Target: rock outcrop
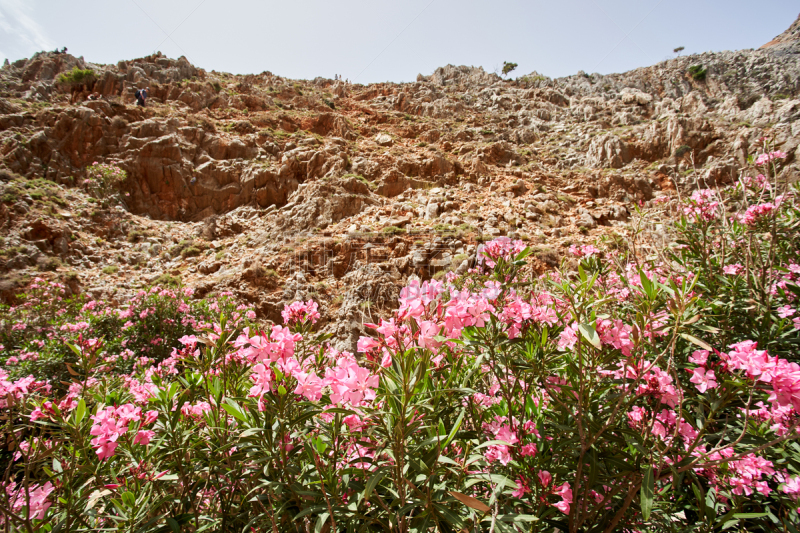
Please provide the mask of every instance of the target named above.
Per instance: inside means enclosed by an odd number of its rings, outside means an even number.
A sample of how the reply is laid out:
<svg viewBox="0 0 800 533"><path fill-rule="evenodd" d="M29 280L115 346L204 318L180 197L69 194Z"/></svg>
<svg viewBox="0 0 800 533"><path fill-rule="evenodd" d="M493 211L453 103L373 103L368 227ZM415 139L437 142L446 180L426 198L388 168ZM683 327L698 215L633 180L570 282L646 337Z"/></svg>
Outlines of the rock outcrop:
<svg viewBox="0 0 800 533"><path fill-rule="evenodd" d="M779 178L797 181L800 150L800 21L759 50L707 53L681 57L621 74L585 74L553 79L534 73L510 81L475 67L447 65L412 83L357 85L321 78L310 81L290 80L268 73L240 76L200 70L186 60L152 56L103 66L64 54L43 52L0 68L0 234L0 296L9 301L25 275L59 276L71 289L121 301L144 285L181 281L201 295L226 290L255 304L262 317L279 322L282 305L296 298L318 299L324 312L322 328L354 342L378 310L395 305L398 287L414 275L425 278L472 267L480 241L504 234L530 242L542 269L554 266L570 244L607 235L623 238L634 204L647 208L655 198L696 187L730 183L748 170L747 156L764 144L787 153ZM82 187L87 167L95 162L117 165L129 176L114 201L92 198ZM134 106L135 87L151 87L147 108Z"/></svg>

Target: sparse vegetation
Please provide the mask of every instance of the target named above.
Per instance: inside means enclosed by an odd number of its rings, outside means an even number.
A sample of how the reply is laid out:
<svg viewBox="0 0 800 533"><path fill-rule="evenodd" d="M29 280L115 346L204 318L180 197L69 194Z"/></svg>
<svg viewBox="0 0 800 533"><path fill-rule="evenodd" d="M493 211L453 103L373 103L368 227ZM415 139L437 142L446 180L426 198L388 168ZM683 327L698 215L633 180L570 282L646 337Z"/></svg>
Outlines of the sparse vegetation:
<svg viewBox="0 0 800 533"><path fill-rule="evenodd" d="M79 86L86 86L92 83L96 80L95 72L91 69L79 69L78 67L74 67L71 71L60 74L57 79L57 83L65 85L73 88Z"/></svg>
<svg viewBox="0 0 800 533"><path fill-rule="evenodd" d="M389 226L382 229L382 233L389 235L394 235L403 234L407 231L403 228L395 226Z"/></svg>
<svg viewBox="0 0 800 533"><path fill-rule="evenodd" d="M155 280L153 281L152 286L156 286L177 287L181 286L182 282L180 276L175 276L168 273L164 273Z"/></svg>
<svg viewBox="0 0 800 533"><path fill-rule="evenodd" d="M62 266L61 260L57 257L47 257L39 263L39 268L44 271L55 271Z"/></svg>
<svg viewBox="0 0 800 533"><path fill-rule="evenodd" d="M674 155L676 158L680 158L684 156L686 154L692 151L691 147L687 145L681 145L675 150Z"/></svg>
<svg viewBox="0 0 800 533"><path fill-rule="evenodd" d="M706 79L707 69L701 65L694 65L689 67L688 72L695 81L703 81Z"/></svg>
<svg viewBox="0 0 800 533"><path fill-rule="evenodd" d="M517 63L509 62L505 62L505 60L503 64L502 71L503 75L506 76L511 72L515 70L518 66L518 64Z"/></svg>

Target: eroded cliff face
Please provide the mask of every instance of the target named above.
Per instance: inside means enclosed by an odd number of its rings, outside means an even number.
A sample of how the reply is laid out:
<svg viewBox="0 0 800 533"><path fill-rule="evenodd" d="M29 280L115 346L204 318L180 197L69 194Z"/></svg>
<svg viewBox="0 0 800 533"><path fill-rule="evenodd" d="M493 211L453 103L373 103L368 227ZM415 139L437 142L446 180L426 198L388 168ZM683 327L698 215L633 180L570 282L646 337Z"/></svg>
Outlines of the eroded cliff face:
<svg viewBox="0 0 800 533"><path fill-rule="evenodd" d="M0 212L3 241L1 294L9 299L23 276L49 269L70 280L71 288L122 301L133 291L168 275L198 289L198 294L226 290L257 304L263 317L278 321L281 305L296 298L318 298L331 330L356 340L363 322L396 302L397 289L410 275L429 276L445 270L468 268L480 239L498 235L520 235L536 248L542 270L557 261L564 246L611 233L625 235L630 209L672 191L726 183L738 178L748 155L763 137L788 155L782 178L797 180L800 136L800 46L797 23L761 49L686 56L622 74L572 76L553 80L534 73L508 81L479 68L447 66L408 84L350 85L328 79L290 80L271 74L236 76L197 69L186 60L155 56L99 66L66 54L42 53L0 69L0 176L4 192ZM96 161L116 164L128 173L117 207L103 207L79 188L87 166ZM134 106L135 87L151 87L147 108ZM89 68L93 73L79 82L59 82L60 75Z"/></svg>

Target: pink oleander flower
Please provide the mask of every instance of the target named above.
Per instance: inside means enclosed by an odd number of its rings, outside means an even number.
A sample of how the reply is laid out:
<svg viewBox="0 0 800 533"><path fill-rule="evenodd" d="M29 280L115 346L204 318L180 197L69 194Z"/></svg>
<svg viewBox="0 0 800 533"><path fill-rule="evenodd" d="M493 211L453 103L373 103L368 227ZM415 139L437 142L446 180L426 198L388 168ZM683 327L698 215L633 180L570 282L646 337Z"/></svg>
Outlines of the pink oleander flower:
<svg viewBox="0 0 800 533"><path fill-rule="evenodd" d="M537 451L537 447L535 443L531 443L522 446L520 450L520 455L524 456L528 456L535 457Z"/></svg>
<svg viewBox="0 0 800 533"><path fill-rule="evenodd" d="M28 491L27 497L24 489L15 490L16 484L12 482L6 489L8 495L10 500L11 510L16 513L20 513L28 503L29 497L28 515L31 520L43 520L47 511L52 504L47 498L55 488L50 481L42 485L33 485ZM1 517L0 519L0 524L4 523Z"/></svg>
<svg viewBox="0 0 800 533"><path fill-rule="evenodd" d="M297 380L298 384L293 394L302 395L310 401L319 401L322 396L323 381L313 373L307 373L299 372L293 375Z"/></svg>
<svg viewBox="0 0 800 533"><path fill-rule="evenodd" d="M155 432L150 430L139 430L133 440L133 444L137 444L147 446L155 434Z"/></svg>
<svg viewBox="0 0 800 533"><path fill-rule="evenodd" d="M372 337L361 336L357 343L357 351L360 353L366 353L376 348L380 348L380 343Z"/></svg>
<svg viewBox="0 0 800 533"><path fill-rule="evenodd" d="M717 384L714 372L713 370L707 370L701 367L699 367L695 369L694 368L692 377L690 378L690 382L694 383L699 392L704 393L706 390L716 388Z"/></svg>
<svg viewBox="0 0 800 533"><path fill-rule="evenodd" d="M588 257L599 254L600 250L591 244L587 245L574 245L574 244L569 247L568 252L572 255L579 258Z"/></svg>
<svg viewBox="0 0 800 533"><path fill-rule="evenodd" d="M547 471L539 471L537 475L538 478L540 482L543 487L548 487L550 484L552 480L552 475Z"/></svg>
<svg viewBox="0 0 800 533"><path fill-rule="evenodd" d="M340 383L349 389L343 395L344 399L349 402L352 406L356 407L360 406L363 401L370 401L376 398L376 394L374 388L378 386L379 380L379 376L371 374L368 369L356 366L348 370L347 376L342 379Z"/></svg>
<svg viewBox="0 0 800 533"><path fill-rule="evenodd" d="M426 320L419 323L419 335L417 343L420 348L434 350L434 351L441 346L441 342L438 342L434 339L440 334L441 327L438 323Z"/></svg>
<svg viewBox="0 0 800 533"><path fill-rule="evenodd" d="M530 493L531 491L528 485L528 481L521 477L516 480L517 488L512 492L512 496L516 498L522 498L526 493Z"/></svg>
<svg viewBox="0 0 800 533"><path fill-rule="evenodd" d="M572 349L577 342L578 338L577 334L579 325L577 323L573 323L573 324L567 327L561 332L558 343L557 342L558 349L563 351Z"/></svg>
<svg viewBox="0 0 800 533"><path fill-rule="evenodd" d="M498 461L505 466L511 461L511 457L509 447L505 445L489 445L484 455L485 459L490 463Z"/></svg>
<svg viewBox="0 0 800 533"><path fill-rule="evenodd" d="M297 301L289 305L285 306L281 314L284 320L284 325L293 325L308 321L310 321L314 325L320 317L318 310L318 304L312 300L308 300L307 302Z"/></svg>
<svg viewBox="0 0 800 533"><path fill-rule="evenodd" d="M717 215L717 209L720 203L715 200L715 192L710 189L701 189L694 192L688 202L684 207L684 213L692 222L705 221L709 221L715 219Z"/></svg>
<svg viewBox="0 0 800 533"><path fill-rule="evenodd" d="M702 366L706 365L709 354L708 350L695 350L689 358L689 362Z"/></svg>
<svg viewBox="0 0 800 533"><path fill-rule="evenodd" d="M561 486L554 490L554 494L558 495L562 497L562 501L554 504L554 508L555 507L565 514L569 514L571 504L573 503L573 495L572 490L568 482L564 482Z"/></svg>
<svg viewBox="0 0 800 533"><path fill-rule="evenodd" d="M95 450L99 460L102 461L113 456L118 445L118 443L114 441L106 441L97 447Z"/></svg>
<svg viewBox="0 0 800 533"><path fill-rule="evenodd" d="M743 271L744 267L740 264L736 263L736 264L727 265L723 267L723 273L727 275L737 275Z"/></svg>
<svg viewBox="0 0 800 533"><path fill-rule="evenodd" d="M737 219L742 223L748 225L752 225L756 223L759 218L766 216L777 210L780 205L782 198L778 197L773 204L773 202L749 206L745 212L745 213L737 215Z"/></svg>
<svg viewBox="0 0 800 533"><path fill-rule="evenodd" d="M787 157L787 153L780 151L773 151L773 152L762 154L757 157L755 163L758 166L760 166L776 159L783 159Z"/></svg>
<svg viewBox="0 0 800 533"><path fill-rule="evenodd" d="M488 268L494 268L496 262L500 259L507 261L513 256L517 255L525 249L525 244L519 240L513 241L507 237L499 237L479 247L477 256L479 264L485 263Z"/></svg>

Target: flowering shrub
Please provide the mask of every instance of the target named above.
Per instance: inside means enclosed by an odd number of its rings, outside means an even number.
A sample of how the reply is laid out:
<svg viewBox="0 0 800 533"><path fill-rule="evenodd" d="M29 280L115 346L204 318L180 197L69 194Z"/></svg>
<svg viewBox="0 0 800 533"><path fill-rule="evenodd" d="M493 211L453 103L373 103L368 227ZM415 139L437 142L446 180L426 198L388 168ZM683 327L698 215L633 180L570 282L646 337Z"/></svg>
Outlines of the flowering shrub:
<svg viewBox="0 0 800 533"><path fill-rule="evenodd" d="M89 194L101 200L105 200L117 194L120 186L127 177L127 173L116 165L95 162L86 169L87 177L83 182L83 186Z"/></svg>
<svg viewBox="0 0 800 533"><path fill-rule="evenodd" d="M128 301L125 309L115 308L106 302L80 297L64 299L64 285L36 278L29 287L20 304L14 307L0 306L0 367L13 379L31 375L38 379L49 379L55 389L63 389L62 383L69 380L86 365L81 356L91 358L96 371L127 375L135 366L148 367L169 357L181 337L210 326L223 312L234 321L247 320L255 316L252 310L236 305L227 293L216 299L198 301L191 299L192 290L155 287L141 291Z"/></svg>
<svg viewBox="0 0 800 533"><path fill-rule="evenodd" d="M800 210L797 203L797 190L776 184L769 176L778 173L775 164L787 154L775 151L756 157L756 166L771 162L774 168L765 170L768 175L758 174L755 178L745 177L734 187L718 190L696 190L685 208L686 218L677 225L677 241L668 257L696 277L695 290L716 297L702 300L701 308L709 333L715 334L720 344L727 345L751 339L774 355L799 361L796 331L800 326L800 315L796 311L798 295L797 282L800 278Z"/></svg>
<svg viewBox="0 0 800 533"><path fill-rule="evenodd" d="M796 239L788 242L796 218L795 193L787 190L779 205L750 226L736 217L766 199L734 190L722 193L697 193L678 228L682 241L667 260L608 254L594 247L575 247L579 271L532 276L524 243L501 238L484 246L478 266L463 276L408 284L392 317L370 325L376 335L358 340L358 355L338 351L313 326L319 316L315 302L295 302L283 311L284 324L260 329L227 312L182 337L165 358L123 368L104 368L103 348L87 340L72 347L83 365L62 393L42 375L0 375L0 399L9 450L0 507L7 529L85 531L103 529L178 531L589 531L698 529L794 530L799 526L800 460L797 449L800 401L800 366L795 362L799 337L795 321ZM758 283L723 288L731 276L754 275L756 248L770 260ZM732 298L755 299L763 289L762 307L741 308ZM741 268L734 275L723 272L735 258ZM775 314L768 327L757 313ZM744 239L749 249L730 248Z"/></svg>

